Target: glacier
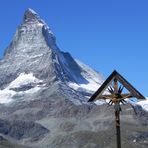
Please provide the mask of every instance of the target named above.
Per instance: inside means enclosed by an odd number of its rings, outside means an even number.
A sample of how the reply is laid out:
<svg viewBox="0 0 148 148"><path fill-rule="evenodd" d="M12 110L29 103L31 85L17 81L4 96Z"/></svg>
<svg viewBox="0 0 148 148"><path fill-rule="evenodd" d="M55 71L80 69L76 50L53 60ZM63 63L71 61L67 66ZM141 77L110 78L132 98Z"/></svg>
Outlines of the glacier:
<svg viewBox="0 0 148 148"><path fill-rule="evenodd" d="M0 103L3 104L11 103L17 99L14 99L19 97L17 96L23 96L27 94L33 94L38 91L42 88L44 87L43 81L38 79L34 76L33 77L33 73L25 74L26 73L21 73L18 77L9 84L5 89L1 90L0 91ZM18 99L17 101L19 101Z"/></svg>

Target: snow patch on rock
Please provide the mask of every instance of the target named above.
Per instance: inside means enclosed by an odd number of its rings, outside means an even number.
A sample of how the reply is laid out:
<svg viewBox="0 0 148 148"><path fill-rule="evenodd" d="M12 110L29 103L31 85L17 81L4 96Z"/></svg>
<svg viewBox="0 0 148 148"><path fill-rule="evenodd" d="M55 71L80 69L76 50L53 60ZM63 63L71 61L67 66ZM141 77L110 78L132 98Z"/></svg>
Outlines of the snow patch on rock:
<svg viewBox="0 0 148 148"><path fill-rule="evenodd" d="M70 82L68 83L69 87L73 88L75 90L80 90L80 89L89 91L94 92L101 86L97 84L92 82L85 84L79 84Z"/></svg>
<svg viewBox="0 0 148 148"><path fill-rule="evenodd" d="M146 100L140 101L136 103L141 106L144 110L148 111L148 97L146 97Z"/></svg>
<svg viewBox="0 0 148 148"><path fill-rule="evenodd" d="M24 74L26 73L21 73L16 79L9 84L8 89L12 88L16 88L22 86L22 85L26 85L30 83L35 83L36 84L41 82L43 81L38 79L32 74L34 73Z"/></svg>
<svg viewBox="0 0 148 148"><path fill-rule="evenodd" d="M38 91L43 87L44 87L43 81L36 78L33 74L34 73L24 74L26 73L21 73L18 77L9 84L5 89L1 90L0 91L0 103L2 104L6 104L11 102L15 100L16 97L22 96L28 94L32 94ZM27 87L28 84L30 87L31 83L33 86L25 90L15 91L21 87Z"/></svg>
<svg viewBox="0 0 148 148"><path fill-rule="evenodd" d="M88 92L94 93L101 85L104 81L104 79L103 75L93 70L93 69L79 61L80 60L75 60L79 66L80 66L82 70L81 74L83 77L88 83L83 83L81 80L80 82L78 78L77 83L71 82L68 83L69 87L70 87L75 90L84 90Z"/></svg>
<svg viewBox="0 0 148 148"><path fill-rule="evenodd" d="M139 105L146 111L148 111L148 97L144 97L147 99L140 101L142 100L138 100L137 98L126 99L126 103L127 102L133 105L134 106Z"/></svg>
<svg viewBox="0 0 148 148"><path fill-rule="evenodd" d="M1 104L8 103L12 101L12 98L15 94L15 92L11 90L7 89L3 89L5 90L0 90L0 102Z"/></svg>

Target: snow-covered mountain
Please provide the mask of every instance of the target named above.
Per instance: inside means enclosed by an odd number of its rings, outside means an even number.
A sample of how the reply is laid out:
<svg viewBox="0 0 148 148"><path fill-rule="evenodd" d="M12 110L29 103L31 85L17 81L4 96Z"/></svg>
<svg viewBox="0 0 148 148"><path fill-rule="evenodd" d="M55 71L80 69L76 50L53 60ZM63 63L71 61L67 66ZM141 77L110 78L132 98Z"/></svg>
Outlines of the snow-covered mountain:
<svg viewBox="0 0 148 148"><path fill-rule="evenodd" d="M147 99L142 100L142 101L136 98L125 99L127 103L129 103L134 106L138 106L137 105L141 107L143 110L148 111L148 97L144 97Z"/></svg>
<svg viewBox="0 0 148 148"><path fill-rule="evenodd" d="M18 27L14 37L11 43L5 51L4 58L0 62L0 84L1 88L0 93L1 96L0 101L2 103L7 103L13 101L16 95L19 96L27 94L36 91L40 89L44 89L49 86L56 82L60 85L64 85L70 92L76 91L81 97L90 96L100 86L104 79L101 74L93 70L89 67L83 64L79 61L72 58L71 54L60 51L60 50L56 44L56 38L51 30L44 21L40 18L38 14L31 9L28 9L24 15L23 23ZM85 99L83 98L83 102Z"/></svg>
<svg viewBox="0 0 148 148"><path fill-rule="evenodd" d="M136 105L140 105L144 110L148 111L148 97L146 97L146 100L140 101L135 102Z"/></svg>

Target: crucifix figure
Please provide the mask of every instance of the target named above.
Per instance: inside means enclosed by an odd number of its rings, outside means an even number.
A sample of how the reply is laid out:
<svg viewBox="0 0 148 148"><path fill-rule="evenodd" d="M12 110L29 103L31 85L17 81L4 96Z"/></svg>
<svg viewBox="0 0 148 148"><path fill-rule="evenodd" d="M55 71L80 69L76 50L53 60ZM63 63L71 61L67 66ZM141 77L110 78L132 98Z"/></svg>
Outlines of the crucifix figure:
<svg viewBox="0 0 148 148"><path fill-rule="evenodd" d="M117 140L117 148L121 148L121 143L120 126L120 118L121 104L125 104L126 103L125 99L134 98L132 97L139 99L145 99L145 97L139 92L124 78L116 71L113 71L112 73L101 86L92 96L88 101L88 102L92 102L97 100L100 99L109 100L109 105L114 105L115 113L116 130ZM125 86L129 93L122 93ZM102 94L107 90L108 90L110 94ZM123 85L118 86L119 83Z"/></svg>

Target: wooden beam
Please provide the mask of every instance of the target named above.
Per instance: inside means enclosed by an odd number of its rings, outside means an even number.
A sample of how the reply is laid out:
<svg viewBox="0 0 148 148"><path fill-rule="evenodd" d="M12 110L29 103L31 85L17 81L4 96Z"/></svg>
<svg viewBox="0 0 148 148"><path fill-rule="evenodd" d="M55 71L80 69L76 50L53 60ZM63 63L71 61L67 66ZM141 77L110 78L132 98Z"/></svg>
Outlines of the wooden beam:
<svg viewBox="0 0 148 148"><path fill-rule="evenodd" d="M114 70L112 73L101 86L92 96L88 101L89 102L91 102L97 99L97 98L101 98L99 97L104 95L102 95L105 90L109 87L113 80L115 80L116 80L120 82L130 93L132 97L136 97L138 99L147 99L137 90L124 78L116 71ZM113 90L109 89L110 92ZM116 84L115 83L115 81L114 82L114 84L116 85L118 84ZM116 88L114 88L115 91ZM116 87L118 86L114 86L115 87Z"/></svg>

